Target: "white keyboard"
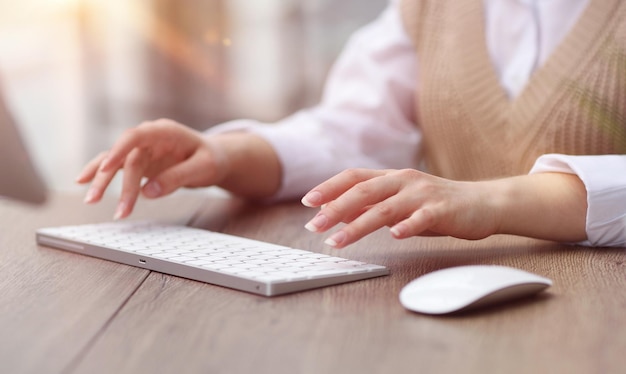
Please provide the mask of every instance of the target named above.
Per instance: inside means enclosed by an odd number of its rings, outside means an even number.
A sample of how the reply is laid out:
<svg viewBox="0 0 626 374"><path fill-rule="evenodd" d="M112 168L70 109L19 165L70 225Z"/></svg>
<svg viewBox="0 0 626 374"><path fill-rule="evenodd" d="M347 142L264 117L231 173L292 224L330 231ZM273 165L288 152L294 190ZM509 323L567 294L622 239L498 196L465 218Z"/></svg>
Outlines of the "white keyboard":
<svg viewBox="0 0 626 374"><path fill-rule="evenodd" d="M271 296L369 278L385 275L389 273L385 267L249 239L184 226L151 222L124 222L44 228L37 231L36 236L39 244L178 276L267 296Z"/></svg>

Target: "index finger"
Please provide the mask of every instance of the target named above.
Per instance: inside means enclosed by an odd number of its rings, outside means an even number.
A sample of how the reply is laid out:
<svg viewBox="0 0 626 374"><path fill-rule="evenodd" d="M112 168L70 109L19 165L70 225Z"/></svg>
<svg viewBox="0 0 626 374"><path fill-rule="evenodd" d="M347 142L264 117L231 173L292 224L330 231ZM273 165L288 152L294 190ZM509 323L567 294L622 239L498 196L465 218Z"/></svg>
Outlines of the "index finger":
<svg viewBox="0 0 626 374"><path fill-rule="evenodd" d="M115 169L121 168L128 154L135 148L142 148L154 142L154 135L150 132L146 131L143 127L139 126L140 127L130 128L125 130L118 140L109 151L107 157L100 163L100 171L105 172Z"/></svg>
<svg viewBox="0 0 626 374"><path fill-rule="evenodd" d="M382 175L386 172L382 170L366 169L348 169L334 176L310 190L301 200L302 204L308 207L317 207L334 200L355 185L366 180Z"/></svg>
<svg viewBox="0 0 626 374"><path fill-rule="evenodd" d="M78 183L83 184L93 180L102 162L107 156L107 152L102 152L99 154L85 165L82 170L76 178L75 181Z"/></svg>

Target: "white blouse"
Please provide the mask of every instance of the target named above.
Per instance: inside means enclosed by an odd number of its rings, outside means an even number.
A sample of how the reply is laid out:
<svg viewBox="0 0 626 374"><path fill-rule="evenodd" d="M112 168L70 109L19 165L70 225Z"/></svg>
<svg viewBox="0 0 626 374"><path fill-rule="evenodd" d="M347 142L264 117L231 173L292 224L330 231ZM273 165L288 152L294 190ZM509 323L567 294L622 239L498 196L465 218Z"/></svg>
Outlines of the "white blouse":
<svg viewBox="0 0 626 374"><path fill-rule="evenodd" d="M421 168L416 158L421 145L421 130L415 124L415 95L419 95L417 76L419 61L411 41L404 31L396 0L392 0L385 11L377 19L354 34L329 74L321 102L313 108L302 110L274 124L264 124L251 120L237 120L212 128L208 133L247 130L263 136L275 148L283 168L283 182L275 200L299 198L315 185L343 170L352 167L381 168ZM486 20L486 41L494 67L498 72L502 86L511 97L515 97L522 89L532 74L547 58L575 23L590 0L484 0ZM626 246L626 155L574 156L553 154L540 157L530 172L535 173L555 171L576 174L581 178L588 192L587 232L588 240L579 244L597 246Z"/></svg>

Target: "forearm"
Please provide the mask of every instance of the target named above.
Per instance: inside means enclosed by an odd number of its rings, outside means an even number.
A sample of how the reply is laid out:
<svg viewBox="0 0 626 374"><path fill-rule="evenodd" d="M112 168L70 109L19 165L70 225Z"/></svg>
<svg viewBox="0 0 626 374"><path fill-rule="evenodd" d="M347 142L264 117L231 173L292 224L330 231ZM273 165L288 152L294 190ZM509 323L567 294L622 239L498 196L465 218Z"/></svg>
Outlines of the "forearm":
<svg viewBox="0 0 626 374"><path fill-rule="evenodd" d="M244 197L253 199L270 197L278 191L281 183L282 168L279 160L271 145L262 138L254 134L245 132L233 132L214 135L207 138L221 158L226 172L224 177L218 185L234 194Z"/></svg>
<svg viewBox="0 0 626 374"><path fill-rule="evenodd" d="M576 175L563 173L540 173L486 182L493 190L492 206L497 210L500 224L497 229L497 233L518 235L564 242L579 242L587 239L586 230L587 194L584 184Z"/></svg>

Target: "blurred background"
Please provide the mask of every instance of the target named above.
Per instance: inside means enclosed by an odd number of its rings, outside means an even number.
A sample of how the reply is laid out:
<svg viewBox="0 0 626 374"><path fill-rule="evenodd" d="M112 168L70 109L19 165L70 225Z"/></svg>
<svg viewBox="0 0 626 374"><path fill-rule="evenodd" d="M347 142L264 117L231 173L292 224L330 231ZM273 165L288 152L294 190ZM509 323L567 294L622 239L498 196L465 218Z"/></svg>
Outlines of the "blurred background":
<svg viewBox="0 0 626 374"><path fill-rule="evenodd" d="M354 30L374 19L385 6L387 0L27 0L0 0L0 82L27 144L42 174L52 188L58 190L76 190L73 180L85 162L102 150L107 149L125 128L135 126L144 120L168 117L200 130L235 118L253 118L265 121L273 121L318 101L326 74L349 36Z"/></svg>

